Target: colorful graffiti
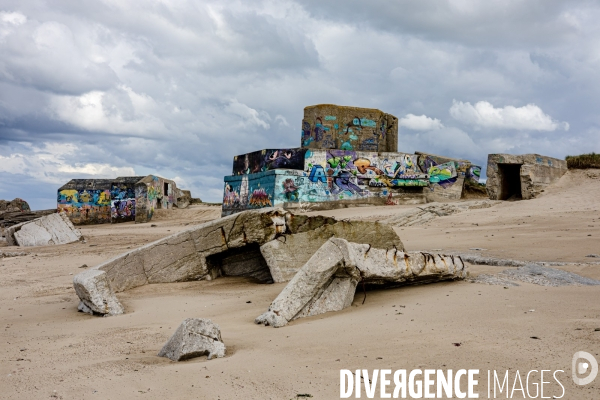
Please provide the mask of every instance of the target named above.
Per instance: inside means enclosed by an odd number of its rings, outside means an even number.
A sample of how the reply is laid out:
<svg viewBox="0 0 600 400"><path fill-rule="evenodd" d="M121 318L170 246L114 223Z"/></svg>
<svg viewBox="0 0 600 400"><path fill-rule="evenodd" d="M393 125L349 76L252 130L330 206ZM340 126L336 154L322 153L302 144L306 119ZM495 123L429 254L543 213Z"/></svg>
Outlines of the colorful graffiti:
<svg viewBox="0 0 600 400"><path fill-rule="evenodd" d="M236 175L225 177L224 193L223 200L223 210L236 211L252 208L269 207L273 206L275 202L273 201L274 197L275 173L280 171L276 170L274 171L268 171L247 175ZM282 170L285 171L294 171L292 170Z"/></svg>
<svg viewBox="0 0 600 400"><path fill-rule="evenodd" d="M252 207L272 207L272 203L269 196L264 189L260 188L261 189L255 189L250 196L248 204Z"/></svg>
<svg viewBox="0 0 600 400"><path fill-rule="evenodd" d="M478 184L480 179L481 170L481 166L471 165L469 169L467 174L467 178L471 183Z"/></svg>
<svg viewBox="0 0 600 400"><path fill-rule="evenodd" d="M136 199L124 199L122 200L113 200L111 203L111 218L114 220L121 220L126 219L135 220L135 207Z"/></svg>
<svg viewBox="0 0 600 400"><path fill-rule="evenodd" d="M93 223L110 222L110 209L111 203L109 190L87 190L65 189L58 191L57 202L57 208L59 212L65 212L70 219L76 223Z"/></svg>
<svg viewBox="0 0 600 400"><path fill-rule="evenodd" d="M298 148L290 149L268 149L245 154L234 157L233 170L233 175L239 175L255 173L281 168L282 169L295 169L302 170L304 166L304 157L306 150Z"/></svg>

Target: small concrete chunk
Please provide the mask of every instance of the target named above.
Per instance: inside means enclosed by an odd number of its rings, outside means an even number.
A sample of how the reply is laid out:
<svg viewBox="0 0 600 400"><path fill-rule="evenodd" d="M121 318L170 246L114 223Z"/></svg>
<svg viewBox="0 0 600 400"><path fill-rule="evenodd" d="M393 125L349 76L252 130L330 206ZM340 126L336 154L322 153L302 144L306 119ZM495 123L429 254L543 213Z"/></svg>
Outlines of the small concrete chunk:
<svg viewBox="0 0 600 400"><path fill-rule="evenodd" d="M81 301L78 307L79 310L93 315L110 316L124 313L123 307L116 297L112 288L107 278L106 272L95 269L82 272L76 275L73 280L74 288Z"/></svg>
<svg viewBox="0 0 600 400"><path fill-rule="evenodd" d="M219 326L209 319L195 318L189 318L184 320L157 355L161 357L166 357L174 361L181 361L205 355L207 355L208 361L214 357L220 358L225 356L226 348L222 340Z"/></svg>

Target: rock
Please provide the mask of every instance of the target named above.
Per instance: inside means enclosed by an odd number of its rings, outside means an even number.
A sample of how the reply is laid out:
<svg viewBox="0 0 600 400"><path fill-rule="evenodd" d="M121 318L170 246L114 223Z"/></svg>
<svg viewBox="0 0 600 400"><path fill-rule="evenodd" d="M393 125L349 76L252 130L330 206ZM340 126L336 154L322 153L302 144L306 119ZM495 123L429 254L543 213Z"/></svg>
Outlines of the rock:
<svg viewBox="0 0 600 400"><path fill-rule="evenodd" d="M55 213L37 219L12 226L6 229L6 234L8 245L31 246L39 246L63 244L79 241L83 239L80 231L74 227L72 223L64 213L57 214Z"/></svg>
<svg viewBox="0 0 600 400"><path fill-rule="evenodd" d="M255 319L254 323L280 327L295 319L327 312L341 310L351 305L358 282L363 282L368 284L403 283L424 283L450 279L464 279L467 275L467 268L459 257L422 253L406 253L397 249L390 250L378 249L366 244L351 243L343 239L331 238L318 250L298 272L272 303L268 311Z"/></svg>
<svg viewBox="0 0 600 400"><path fill-rule="evenodd" d="M161 357L166 357L174 361L181 361L205 355L207 355L208 361L214 357L220 358L225 356L226 347L221 338L220 327L209 319L195 318L189 318L184 320L157 355Z"/></svg>
<svg viewBox="0 0 600 400"><path fill-rule="evenodd" d="M600 255L596 254L588 254L590 255L586 255L585 257L596 258L600 258Z"/></svg>
<svg viewBox="0 0 600 400"><path fill-rule="evenodd" d="M116 315L124 313L123 307L116 297L114 292L107 278L106 272L95 269L91 269L78 274L74 277L73 282L74 288L77 294L80 299L79 310L85 312L95 315Z"/></svg>

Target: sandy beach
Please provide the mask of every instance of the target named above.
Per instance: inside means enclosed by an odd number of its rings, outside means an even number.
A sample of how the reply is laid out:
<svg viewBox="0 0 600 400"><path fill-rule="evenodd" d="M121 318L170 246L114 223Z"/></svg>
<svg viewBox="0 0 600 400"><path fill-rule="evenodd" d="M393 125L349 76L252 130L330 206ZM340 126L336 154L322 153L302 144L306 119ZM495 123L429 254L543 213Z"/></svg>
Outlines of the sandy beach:
<svg viewBox="0 0 600 400"><path fill-rule="evenodd" d="M129 223L80 227L86 243L30 248L0 247L0 252L22 252L26 255L0 258L0 389L2 399L295 399L300 394L309 394L316 399L337 399L340 393L340 369L480 369L481 397L485 398L487 370L511 371L510 383L516 371L564 370L560 378L569 399L600 399L600 379L584 387L575 386L570 376L572 355L579 350L600 356L600 286L549 287L523 283L514 288L459 281L365 292L357 291L352 308L297 320L280 329L254 325L254 318L263 313L286 284L258 284L244 278L222 277L217 280L149 285L118 294L127 312L120 316L101 318L77 312L78 299L72 284L73 275L124 252L195 225L221 217L219 206L195 205L183 210L163 211L148 224ZM534 200L506 202L435 219L423 225L395 228L408 251L459 252L506 259L566 263L555 267L600 281L600 259L586 256L600 253L600 170L569 171L560 181ZM185 317L209 318L219 324L227 351L226 357L209 361L204 357L177 363L156 355ZM416 206L383 206L351 208L311 213L355 220L382 221ZM500 273L507 267L469 265L471 276ZM552 378L545 386L545 396L560 396L561 388Z"/></svg>

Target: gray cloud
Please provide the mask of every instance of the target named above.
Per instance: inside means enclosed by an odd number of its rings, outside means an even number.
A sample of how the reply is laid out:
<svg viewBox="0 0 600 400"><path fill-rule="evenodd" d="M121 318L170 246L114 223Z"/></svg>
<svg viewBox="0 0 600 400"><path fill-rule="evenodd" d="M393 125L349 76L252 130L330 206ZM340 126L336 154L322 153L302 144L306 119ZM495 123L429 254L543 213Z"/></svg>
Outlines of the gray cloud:
<svg viewBox="0 0 600 400"><path fill-rule="evenodd" d="M399 150L412 152L418 150L469 158L484 166L488 152L537 152L559 157L600 148L598 53L597 48L599 5L589 1L386 2L334 1L171 1L141 2L125 1L3 1L0 7L0 139L0 197L32 199L34 208L53 207L56 187L70 178L105 175L157 173L178 180L205 200L219 201L223 175L230 174L233 155L269 147L298 146L303 107L315 103L334 103L378 108L405 119L407 129L401 128ZM478 104L489 104L497 110L525 110L528 104L535 104L538 117L545 116L547 125L568 123L571 129L541 129L508 112L492 127L475 114ZM459 110L452 111L454 99L463 103Z"/></svg>

